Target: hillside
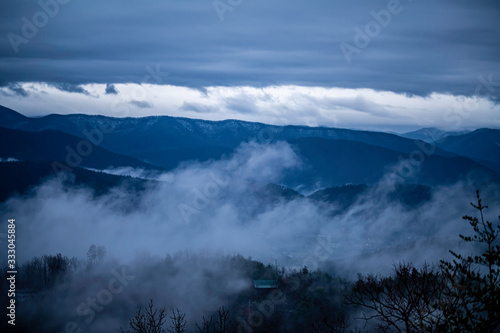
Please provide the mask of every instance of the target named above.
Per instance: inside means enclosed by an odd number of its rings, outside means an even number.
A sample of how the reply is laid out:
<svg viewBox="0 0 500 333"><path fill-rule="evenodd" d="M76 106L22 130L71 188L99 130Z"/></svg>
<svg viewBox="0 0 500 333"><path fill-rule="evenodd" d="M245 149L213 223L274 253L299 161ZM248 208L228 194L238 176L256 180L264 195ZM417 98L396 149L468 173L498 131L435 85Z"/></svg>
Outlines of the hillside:
<svg viewBox="0 0 500 333"><path fill-rule="evenodd" d="M136 118L116 118L75 114L70 115L50 115L39 118L19 118L17 122L8 121L4 123L0 117L0 126L35 132L49 129L63 132L85 139L84 133L93 130L103 128L109 129L102 143L102 147L116 153L131 156L156 165L169 169L173 168L183 161L217 159L230 152L243 142L254 141L262 143L311 137L315 137L336 140L346 140L359 142L408 154L419 148L414 140L387 133L320 127L292 126L276 126L235 120L211 121L163 116ZM447 156L452 156L453 154L437 148L434 155Z"/></svg>
<svg viewBox="0 0 500 333"><path fill-rule="evenodd" d="M113 167L128 166L136 168L161 169L131 157L114 153L95 145L76 137L56 131L50 130L45 130L38 132L28 132L3 128L0 127L0 157L5 158L14 158L24 161L64 161L66 166L71 168L74 166L82 166L91 168L102 169Z"/></svg>
<svg viewBox="0 0 500 333"><path fill-rule="evenodd" d="M488 166L494 170L500 173L500 130L492 129L479 129L475 131L458 136L447 136L436 142L436 145L442 149L464 156L474 159Z"/></svg>
<svg viewBox="0 0 500 333"><path fill-rule="evenodd" d="M343 185L347 183L362 184L373 184L379 181L396 166L401 158L409 158L396 151L359 142L342 140L330 140L319 138L302 138L289 141L296 149L303 162L303 167L299 172L293 171L287 173L285 183L292 188L298 186L307 184L311 187L314 183L320 188ZM447 157L436 155L431 155L426 157L420 167L415 167L413 173L404 179L404 182L430 185L451 184L467 177L480 181L487 179L498 179L498 174L474 161L460 156Z"/></svg>
<svg viewBox="0 0 500 333"><path fill-rule="evenodd" d="M33 161L21 161L15 162L0 163L0 193L0 203L15 195L25 195L35 186L55 177L52 167L51 162ZM144 189L147 182L143 180L129 177L116 176L100 172L96 172L76 167L71 173L61 174L61 178L66 186L70 187L75 186L84 186L91 189L97 196L105 193L110 189L117 186L125 185L132 191L140 192Z"/></svg>

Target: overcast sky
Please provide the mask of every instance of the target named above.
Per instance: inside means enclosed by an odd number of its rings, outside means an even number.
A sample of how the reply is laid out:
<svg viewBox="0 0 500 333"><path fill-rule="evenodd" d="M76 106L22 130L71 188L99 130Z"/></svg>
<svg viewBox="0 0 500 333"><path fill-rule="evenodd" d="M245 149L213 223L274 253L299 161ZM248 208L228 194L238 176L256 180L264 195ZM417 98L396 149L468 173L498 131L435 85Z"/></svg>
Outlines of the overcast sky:
<svg viewBox="0 0 500 333"><path fill-rule="evenodd" d="M495 1L443 0L354 0L350 1L320 0L305 1L291 0L144 0L140 1L112 0L105 1L49 0L5 0L0 3L0 104L32 117L52 113L87 113L117 116L141 116L162 114L208 119L233 118L279 124L283 123L391 130L398 131L426 126L451 127L500 127L500 28L500 3Z"/></svg>

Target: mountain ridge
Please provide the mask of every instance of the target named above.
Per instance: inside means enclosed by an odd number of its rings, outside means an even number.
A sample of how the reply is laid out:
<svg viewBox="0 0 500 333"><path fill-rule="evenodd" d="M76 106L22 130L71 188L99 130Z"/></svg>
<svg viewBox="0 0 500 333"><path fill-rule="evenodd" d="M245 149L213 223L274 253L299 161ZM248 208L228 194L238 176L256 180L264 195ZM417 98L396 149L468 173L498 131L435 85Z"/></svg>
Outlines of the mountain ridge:
<svg viewBox="0 0 500 333"><path fill-rule="evenodd" d="M214 147L215 152L206 158L221 158L221 152L235 148L243 142L253 141L262 142L271 142L297 139L303 137L318 137L330 139L340 139L358 141L398 151L405 154L409 154L418 148L415 141L392 134L380 132L324 127L311 127L296 125L279 126L260 123L235 120L214 121L166 116L152 116L140 118L116 118L98 115L87 115L81 114L59 115L54 114L39 118L27 118L16 124L2 124L0 119L0 126L27 131L38 131L44 129L58 130L85 139L83 132L107 126L113 130L106 134L101 147L117 153L131 156L168 168L172 167L169 162L157 158L159 151L167 154L172 150L191 148ZM433 154L451 156L455 154L437 148Z"/></svg>
<svg viewBox="0 0 500 333"><path fill-rule="evenodd" d="M95 168L101 168L127 166L139 168L157 169L161 168L143 162L132 157L121 155L92 144L86 140L86 149L91 148L88 152L83 149L82 143L84 140L62 132L51 130L44 130L37 132L29 132L0 127L0 157L5 158L13 158L23 161L65 161L68 167L80 166ZM72 163L68 163L68 156L69 156Z"/></svg>
<svg viewBox="0 0 500 333"><path fill-rule="evenodd" d="M184 163L198 161L218 160L225 156L231 156L242 143L254 140L261 143L285 141L294 146L300 159L305 162L301 170L291 170L284 173L284 185L293 188L303 186L313 191L316 183L323 187L338 186L347 183L373 184L392 171L398 164L416 154L422 155L424 159L415 169L416 173L404 178L404 182L413 182L431 185L450 183L472 174L474 179L482 178L495 179L500 175L494 162L461 155L460 148L451 152L420 140L412 140L388 133L321 127L293 126L295 125L279 126L235 120L212 121L166 116L151 116L139 118L116 118L99 115L74 114L66 115L53 115L37 118L28 118L21 115L15 117L16 111L8 109L8 117L0 117L0 127L4 121L16 132L10 136L19 138L9 147L7 143L9 135L2 135L4 144L0 152L3 158L63 160L67 145L75 149L81 140L91 140L88 136L89 132L100 132L101 140L94 150L99 153L86 158L82 166L98 169L105 169L111 166L129 166L137 168L173 170ZM49 139L52 144L46 144L38 153L34 147ZM489 133L489 130L483 130L476 133ZM54 136L60 139L48 138Z"/></svg>

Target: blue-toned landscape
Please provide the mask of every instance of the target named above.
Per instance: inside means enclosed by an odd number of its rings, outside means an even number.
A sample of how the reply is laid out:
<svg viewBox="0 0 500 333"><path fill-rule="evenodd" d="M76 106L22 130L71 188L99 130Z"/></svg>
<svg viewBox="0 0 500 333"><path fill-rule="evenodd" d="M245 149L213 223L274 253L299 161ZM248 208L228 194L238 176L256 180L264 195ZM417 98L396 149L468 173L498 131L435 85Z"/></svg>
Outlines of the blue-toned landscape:
<svg viewBox="0 0 500 333"><path fill-rule="evenodd" d="M0 4L0 289L1 332L88 332L157 333L301 332L322 333L398 332L500 332L500 90L499 5L494 1L310 1L217 0L213 1L133 1L6 0Z"/></svg>

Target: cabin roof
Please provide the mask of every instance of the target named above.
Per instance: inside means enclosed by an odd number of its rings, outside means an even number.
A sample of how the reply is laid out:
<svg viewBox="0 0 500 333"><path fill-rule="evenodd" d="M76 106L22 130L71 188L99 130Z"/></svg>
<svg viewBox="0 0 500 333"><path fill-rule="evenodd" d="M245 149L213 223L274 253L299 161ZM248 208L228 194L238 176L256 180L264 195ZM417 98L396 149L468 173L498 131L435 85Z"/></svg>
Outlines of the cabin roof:
<svg viewBox="0 0 500 333"><path fill-rule="evenodd" d="M257 289L269 289L278 288L278 285L277 280L254 280L254 287Z"/></svg>

